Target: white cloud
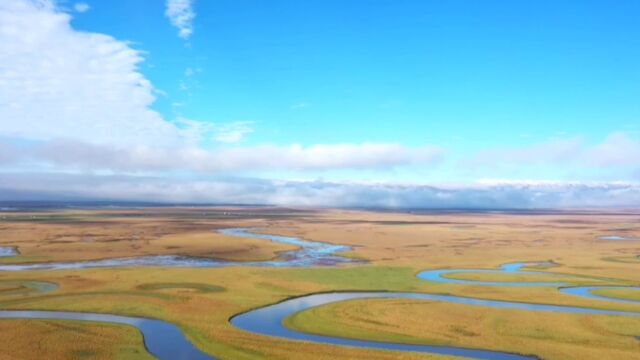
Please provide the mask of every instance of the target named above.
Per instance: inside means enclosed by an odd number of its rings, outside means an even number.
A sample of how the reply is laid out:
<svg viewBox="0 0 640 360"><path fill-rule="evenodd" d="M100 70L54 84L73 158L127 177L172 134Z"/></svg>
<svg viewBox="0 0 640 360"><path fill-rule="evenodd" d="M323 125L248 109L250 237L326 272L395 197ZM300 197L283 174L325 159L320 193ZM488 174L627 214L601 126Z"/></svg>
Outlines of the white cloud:
<svg viewBox="0 0 640 360"><path fill-rule="evenodd" d="M481 151L474 156L468 158L463 161L464 166L483 167L513 166L520 167L532 165L548 165L575 168L601 168L621 166L640 167L640 139L633 139L629 134L621 132L615 132L606 136L600 143L590 144L580 137L570 138L555 138L548 141L528 146L489 149Z"/></svg>
<svg viewBox="0 0 640 360"><path fill-rule="evenodd" d="M225 123L215 123L203 121L190 120L180 116L175 123L181 130L187 144L191 145L192 147L196 146L201 142L208 142L210 139L220 143L230 144L242 141L246 136L254 131L252 126L254 122L248 121L240 121ZM184 103L173 103L174 108L184 107Z"/></svg>
<svg viewBox="0 0 640 360"><path fill-rule="evenodd" d="M455 189L420 185L411 186L319 182L302 182L243 179L202 181L170 179L172 172L206 174L255 174L261 172L317 172L347 169L387 171L399 167L430 168L443 158L445 150L434 146L411 147L392 143L295 144L239 146L240 142L254 131L251 122L212 123L181 118L169 122L151 108L158 92L139 70L144 55L128 43L103 34L76 31L70 26L71 15L57 10L54 2L45 0L0 0L0 163L4 172L0 178L0 184L7 194L14 192L61 194L134 200L226 202L337 206L455 207L501 207L626 206L640 203L638 185L614 183L485 183ZM485 150L465 163L476 167L507 166L509 171L535 165L552 166L557 170L581 168L597 170L622 167L640 177L640 140L627 133L613 133L595 145L578 138L557 139L529 146ZM192 35L193 1L167 1L167 15L184 39ZM103 176L56 176L55 172L130 174L152 174L158 177ZM8 169L41 170L47 174L9 176ZM181 85L188 87L193 77L201 69L187 68ZM203 149L202 142L217 142L212 149ZM310 104L301 102L291 108L304 108ZM182 105L174 101L174 109Z"/></svg>
<svg viewBox="0 0 640 360"><path fill-rule="evenodd" d="M360 184L316 181L301 182L234 178L222 178L210 180L181 180L151 177L129 176L107 176L48 174L46 185L42 180L42 174L3 174L0 178L0 200L37 199L80 199L167 202L261 204L296 206L363 207L419 209L439 209L446 208L469 209L523 209L636 207L640 200L640 183L528 183L506 183L480 184L449 188L424 185Z"/></svg>
<svg viewBox="0 0 640 360"><path fill-rule="evenodd" d="M87 171L106 170L118 172L143 172L188 171L202 173L254 172L280 170L301 171L320 171L340 169L386 169L411 165L433 165L443 156L443 149L431 147L409 148L395 144L357 144L315 145L304 147L299 145L281 146L266 145L249 147L227 147L215 150L206 150L196 147L159 148L141 145L120 147L108 145L98 145L72 140L61 139L39 143L21 151L19 157L14 157L13 162L17 164L24 163L38 164L60 170L82 170ZM201 130L197 129L194 136L199 136ZM12 154L18 151L9 149Z"/></svg>
<svg viewBox="0 0 640 360"><path fill-rule="evenodd" d="M557 138L549 141L529 146L491 149L482 150L472 157L465 160L465 165L484 166L495 166L517 164L542 164L564 162L570 161L578 156L584 145L582 140L578 138L563 139Z"/></svg>
<svg viewBox="0 0 640 360"><path fill-rule="evenodd" d="M193 21L196 15L193 9L194 0L166 0L166 6L165 15L169 18L171 25L177 28L179 37L186 40L193 34Z"/></svg>
<svg viewBox="0 0 640 360"><path fill-rule="evenodd" d="M0 136L43 140L62 137L70 137L98 143L175 145L183 142L182 130L165 120L149 107L155 101L153 85L137 70L143 59L141 52L134 49L127 43L102 34L75 31L70 25L71 15L56 10L51 2L20 0L0 1L0 91Z"/></svg>
<svg viewBox="0 0 640 360"><path fill-rule="evenodd" d="M79 2L74 4L74 10L79 13L84 13L90 10L90 6L86 3L82 2Z"/></svg>
<svg viewBox="0 0 640 360"><path fill-rule="evenodd" d="M244 139L245 136L253 132L252 122L242 121L232 123L220 126L215 129L215 135L214 139L219 142L226 143L236 143Z"/></svg>
<svg viewBox="0 0 640 360"><path fill-rule="evenodd" d="M143 60L142 54L127 43L102 34L75 31L70 25L71 15L56 10L53 3L24 0L0 3L0 136L28 144L14 155L1 160L24 166L31 164L52 169L71 169L137 172L160 171L189 171L206 173L284 170L304 171L355 168L378 168L431 163L441 155L441 150L432 148L409 148L394 144L326 144L307 146L295 145L283 146L267 145L248 147L225 147L215 150L207 150L199 146L202 142L237 143L253 131L251 122L211 123L180 118L173 122L168 122L150 108L155 99L156 90L137 68Z"/></svg>
<svg viewBox="0 0 640 360"><path fill-rule="evenodd" d="M613 166L635 166L640 169L640 140L634 140L626 134L621 132L616 132L607 136L605 140L591 149L586 150L584 154L585 161L596 166L604 167Z"/></svg>

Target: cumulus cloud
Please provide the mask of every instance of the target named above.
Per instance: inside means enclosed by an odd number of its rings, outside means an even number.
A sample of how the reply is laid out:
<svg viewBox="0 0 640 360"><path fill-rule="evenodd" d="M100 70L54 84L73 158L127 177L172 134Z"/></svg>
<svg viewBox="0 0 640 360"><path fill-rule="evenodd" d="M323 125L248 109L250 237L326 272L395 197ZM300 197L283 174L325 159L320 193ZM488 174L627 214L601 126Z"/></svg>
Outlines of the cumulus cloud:
<svg viewBox="0 0 640 360"><path fill-rule="evenodd" d="M165 14L169 20L172 26L176 27L178 30L178 36L183 39L188 39L193 33L193 21L196 15L193 9L194 0L167 0Z"/></svg>
<svg viewBox="0 0 640 360"><path fill-rule="evenodd" d="M0 200L26 200L30 199L140 201L175 203L210 203L261 204L294 206L365 207L412 209L537 209L568 208L636 207L640 200L640 183L609 183L513 182L474 184L453 188L418 185L374 184L362 184L314 181L301 182L239 178L225 178L210 180L180 180L150 177L71 175L67 174L47 175L48 180L45 186L39 174L4 174L0 179Z"/></svg>
<svg viewBox="0 0 640 360"><path fill-rule="evenodd" d="M218 137L222 141L229 142L238 141L251 131L249 123L212 124L207 122L182 119L170 122L151 108L157 91L138 69L144 60L142 52L131 47L128 43L103 34L76 31L70 26L71 16L56 9L55 3L48 1L16 0L0 3L0 106L0 137L38 141L64 138L81 139L85 143L106 144L117 147L132 146L181 147L196 146L198 142ZM192 68L193 73L201 70Z"/></svg>
<svg viewBox="0 0 640 360"><path fill-rule="evenodd" d="M523 183L487 182L458 188L412 185L336 183L323 181L303 182L249 179L180 180L171 176L176 173L192 179L204 176L249 176L260 172L295 171L304 172L371 169L382 171L402 167L424 168L437 164L445 156L445 149L435 146L405 146L393 143L368 143L264 145L241 146L241 141L254 131L251 122L214 123L180 118L169 121L151 108L159 91L139 71L144 54L124 41L102 34L75 31L70 25L71 15L57 10L54 2L47 0L0 0L0 166L0 200L18 194L97 199L205 202L263 203L281 205L406 207L509 207L634 206L640 202L638 185L615 183ZM596 169L622 167L640 172L640 141L625 133L613 133L598 144L589 144L580 138L558 139L527 147L489 149L466 161L465 166L487 167L495 165L527 167L531 164L553 165L558 169L575 167ZM193 34L193 0L168 0L166 14L184 40ZM184 77L192 78L200 69L187 68ZM42 173L9 174L10 169ZM76 2L75 12L89 10ZM304 108L310 104L300 102L291 108ZM94 173L115 175L81 175Z"/></svg>
<svg viewBox="0 0 640 360"><path fill-rule="evenodd" d="M207 173L241 171L358 169L433 163L441 154L442 150L429 147L410 148L395 144L371 144L267 145L244 147L233 146L253 131L252 122L213 123L180 118L170 122L151 108L157 91L138 69L143 60L142 53L125 42L106 35L76 31L70 26L70 14L58 11L51 1L16 0L0 4L0 137L24 144L20 149L13 148L13 154L3 156L0 161L58 169L106 170L133 172L166 171L189 171ZM192 3L188 1L168 1L167 12L181 26L190 26L186 22ZM201 144L213 142L227 144L214 150L202 148ZM186 73L191 75L200 70L191 69ZM2 149L6 155L10 149Z"/></svg>
<svg viewBox="0 0 640 360"><path fill-rule="evenodd" d="M13 0L0 2L0 91L0 136L44 140L61 137L72 137L100 143L177 145L183 141L183 131L149 108L155 99L153 86L139 71L138 66L143 60L142 53L134 49L127 43L102 34L75 31L70 25L71 15L56 10L51 1Z"/></svg>

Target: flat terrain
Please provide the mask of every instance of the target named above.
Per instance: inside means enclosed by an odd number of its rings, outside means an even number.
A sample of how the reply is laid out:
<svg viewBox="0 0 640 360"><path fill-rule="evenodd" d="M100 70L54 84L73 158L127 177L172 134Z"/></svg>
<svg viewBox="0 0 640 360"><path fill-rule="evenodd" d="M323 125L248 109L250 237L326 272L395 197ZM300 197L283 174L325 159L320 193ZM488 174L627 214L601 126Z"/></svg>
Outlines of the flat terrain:
<svg viewBox="0 0 640 360"><path fill-rule="evenodd" d="M305 268L260 268L243 266L220 268L112 268L46 271L0 272L0 308L100 312L161 319L177 324L197 347L223 359L299 359L303 353L305 359L442 359L446 357L356 349L295 342L254 335L234 328L228 321L233 315L295 296L324 291L361 290L410 291L481 298L633 311L640 311L640 305L583 299L561 294L555 287L496 287L425 282L414 276L424 269L495 269L504 263L551 261L556 267L534 269L547 274L528 276L521 275L459 273L450 277L487 281L561 281L574 285L640 285L640 241L605 241L599 236L640 236L640 212L628 211L605 212L588 211L524 213L400 213L333 210L303 210L268 208L144 208L83 210L17 211L0 213L0 246L16 246L20 255L0 259L2 263L56 262L166 254L205 257L234 261L274 260L293 247L263 240L231 237L215 233L216 228L249 227L264 233L295 236L305 239L352 246L352 250L342 255L368 262L337 267ZM289 318L286 325L307 332L382 341L459 346L536 355L545 359L640 359L640 319L606 316L536 313L414 300L382 299L343 302L312 309ZM0 320L1 359L70 359L100 358L149 359L139 334L133 327L65 321ZM58 283L59 289L45 294L21 289L19 283L28 280ZM638 300L639 291L599 290L599 295Z"/></svg>

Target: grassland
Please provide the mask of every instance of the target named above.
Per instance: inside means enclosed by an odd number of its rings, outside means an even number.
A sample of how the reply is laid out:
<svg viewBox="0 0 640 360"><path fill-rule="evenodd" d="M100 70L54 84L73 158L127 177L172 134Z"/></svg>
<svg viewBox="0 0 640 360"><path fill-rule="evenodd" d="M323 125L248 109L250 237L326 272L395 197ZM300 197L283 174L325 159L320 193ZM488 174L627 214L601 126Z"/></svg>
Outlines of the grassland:
<svg viewBox="0 0 640 360"><path fill-rule="evenodd" d="M596 295L613 298L637 301L640 302L640 291L629 289L619 288L617 289L595 289L592 293Z"/></svg>
<svg viewBox="0 0 640 360"><path fill-rule="evenodd" d="M640 319L603 316L572 315L483 308L433 302L401 300L386 300L372 299L332 304L302 312L288 319L287 326L307 332L354 338L364 338L405 343L448 345L465 344L470 347L537 355L545 359L603 359L608 358L631 359L638 358L638 342L634 337L640 328Z"/></svg>
<svg viewBox="0 0 640 360"><path fill-rule="evenodd" d="M348 256L369 260L368 264L336 268L290 269L240 267L199 269L179 268L134 268L9 272L0 273L0 308L87 311L157 318L178 324L196 346L222 359L299 359L302 353L306 359L423 359L444 357L403 354L300 343L252 335L234 328L227 321L234 314L299 295L321 291L364 290L415 291L528 302L640 311L640 305L613 303L569 297L550 287L507 288L427 283L414 277L420 270L442 268L496 268L501 264L517 261L553 261L560 266L535 270L564 274L572 285L604 284L638 285L637 262L611 262L610 258L634 259L640 252L640 242L618 242L598 240L601 235L626 235L610 229L622 229L632 235L640 232L640 213L484 214L406 214L347 211L301 211L270 209L124 209L59 211L43 213L4 213L0 218L0 246L17 246L21 256L3 260L13 262L80 260L158 254L176 254L212 257L240 261L271 259L292 248L261 240L230 238L212 232L224 227L256 227L265 232L353 246ZM640 322L623 318L535 313L489 309L450 304L400 300L361 300L325 306L302 313L287 321L292 326L306 331L377 340L451 345L530 353L553 359L612 357L634 359L640 355ZM124 326L73 323L57 326L55 334L49 330L59 322L0 320L0 326L8 328L14 324L29 340L57 348L46 357L54 359L98 357L146 358L138 332ZM43 349L13 340L11 332L1 331L5 358L41 359ZM3 292L11 293L16 280L50 281L59 284L59 289L51 293L3 296ZM455 274L465 280L479 276L485 281L520 281L505 274ZM606 296L632 297L638 294L618 292ZM556 275L526 281L557 281ZM73 340L81 336L88 345L83 349Z"/></svg>
<svg viewBox="0 0 640 360"><path fill-rule="evenodd" d="M66 321L1 320L0 325L0 346L4 349L0 359L34 359L38 358L57 359L117 359L121 360L154 359L144 349L142 336L135 328L97 323L86 323Z"/></svg>
<svg viewBox="0 0 640 360"><path fill-rule="evenodd" d="M498 273L480 273L466 272L447 274L443 275L443 278L483 282L488 282L492 281L517 283L520 282L537 282L541 283L548 282L548 283L559 282L570 284L576 284L587 285L592 284L597 285L605 282L612 285L618 285L628 283L614 278L610 278L575 274L554 273L549 271L538 274L520 274Z"/></svg>
<svg viewBox="0 0 640 360"><path fill-rule="evenodd" d="M33 214L33 221L28 221L31 217L24 214L16 214L4 215L0 220L0 246L17 246L21 256L0 259L4 263L19 263L61 261L75 261L150 255L179 255L205 257L233 261L255 261L275 259L280 252L294 249L294 247L260 240L231 238L215 232L216 228L233 226L233 223L224 221L213 223L208 219L206 212L193 212L190 220L171 218L176 215L172 213L165 214L161 211L154 216L132 215L136 213L118 213L85 211L80 213L70 212L62 212L56 216L51 214ZM249 220L245 223L250 226L252 222Z"/></svg>

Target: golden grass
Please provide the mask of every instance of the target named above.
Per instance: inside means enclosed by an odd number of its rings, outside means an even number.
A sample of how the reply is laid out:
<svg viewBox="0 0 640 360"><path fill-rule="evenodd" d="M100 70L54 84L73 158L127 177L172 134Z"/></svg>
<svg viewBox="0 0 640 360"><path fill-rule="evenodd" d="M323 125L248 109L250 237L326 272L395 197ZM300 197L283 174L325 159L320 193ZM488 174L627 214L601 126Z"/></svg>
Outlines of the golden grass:
<svg viewBox="0 0 640 360"><path fill-rule="evenodd" d="M296 249L295 247L261 240L225 236L214 231L222 225L204 222L199 219L166 219L161 216L133 219L115 214L108 217L98 216L102 213L84 214L73 216L74 221L45 221L31 222L22 220L18 222L0 221L0 246L17 246L21 256L16 257L0 258L1 263L19 263L57 261L74 261L149 255L185 255L235 261L258 261L275 259L280 252Z"/></svg>
<svg viewBox="0 0 640 360"><path fill-rule="evenodd" d="M632 300L640 302L640 290L636 289L628 289L621 288L617 289L596 289L592 291L593 294L612 298L624 299L628 300Z"/></svg>
<svg viewBox="0 0 640 360"><path fill-rule="evenodd" d="M611 282L604 279L599 279L594 277L574 276L567 274L556 274L541 272L538 274L521 274L499 273L483 273L461 272L459 273L444 274L443 278L472 281L489 282L496 282L515 283L522 282L541 283L545 282L550 283L564 283L571 284L578 283L583 285L588 284L600 284L604 282L610 283Z"/></svg>
<svg viewBox="0 0 640 360"><path fill-rule="evenodd" d="M138 285L136 289L143 290L170 291L177 291L181 292L190 291L194 291L203 293L218 292L226 290L222 287L214 285L199 283L180 282L178 283L147 283Z"/></svg>
<svg viewBox="0 0 640 360"><path fill-rule="evenodd" d="M372 299L340 302L308 310L287 319L286 325L307 332L354 338L359 338L406 343L459 346L538 355L545 359L600 359L611 358L640 359L640 345L635 337L640 331L640 318L632 318L534 312L485 308L425 301L394 299Z"/></svg>
<svg viewBox="0 0 640 360"><path fill-rule="evenodd" d="M211 230L227 227L257 227L266 233L300 236L306 239L354 246L348 256L369 259L371 264L336 268L306 269L283 269L238 267L201 269L169 268L97 269L0 273L0 281L27 280L53 281L61 285L57 291L46 294L29 294L23 297L3 296L0 287L0 308L87 311L157 318L176 323L198 347L223 359L298 359L302 353L306 359L420 359L441 357L354 349L294 342L253 335L233 328L227 321L234 314L294 296L321 291L344 290L390 290L444 293L481 298L640 311L640 305L620 304L576 298L558 293L554 288L508 288L428 283L415 278L415 274L424 269L449 268L496 268L501 264L517 261L555 261L559 267L535 270L564 274L576 285L597 284L638 285L637 262L611 262L610 258L635 259L640 252L639 244L597 240L597 236L620 233L608 230L623 228L638 232L640 215L633 213L619 215L605 214L514 215L504 214L463 214L421 215L348 211L288 212L281 216L272 210L202 209L141 209L133 210L65 211L31 216L10 214L0 221L0 246L18 246L22 256L3 261L59 261L159 254L181 254L240 260L270 259L290 247L259 240L231 238L216 234ZM506 313L496 310L441 303L428 305L397 300L363 300L340 312L346 314L354 311L386 314L378 324L361 325L367 321L352 321L347 328L366 338L401 336L407 341L451 341L463 346L482 347L552 355L562 359L589 358L583 351L570 352L579 344L606 357L629 358L629 350L640 345L629 335L640 335L637 322L599 317L588 321L572 315L549 314L537 320L540 313ZM332 306L316 310L327 313L315 325L327 324L325 331L341 321ZM115 341L95 345L105 354L113 354L122 343ZM412 333L420 321L427 321L435 332ZM478 336L464 336L464 329L484 324ZM488 274L483 280L520 280L501 274ZM72 341L58 341L62 352L75 347ZM35 328L30 338L45 342L46 336ZM5 355L17 357L20 348L5 348ZM520 321L518 326L499 324L498 319ZM532 278L556 281L556 276L540 275ZM537 336L539 326L553 341ZM115 327L114 332L134 331L125 327ZM0 341L7 341L7 332L0 332ZM455 274L464 278L474 278L472 274ZM485 320L477 324L473 313ZM201 291L207 288L225 291Z"/></svg>
<svg viewBox="0 0 640 360"><path fill-rule="evenodd" d="M0 346L3 350L0 355L0 359L13 360L68 359L118 359L122 360L135 359L154 359L144 349L142 336L135 328L127 326L120 326L107 324L66 321L32 320L0 320Z"/></svg>

